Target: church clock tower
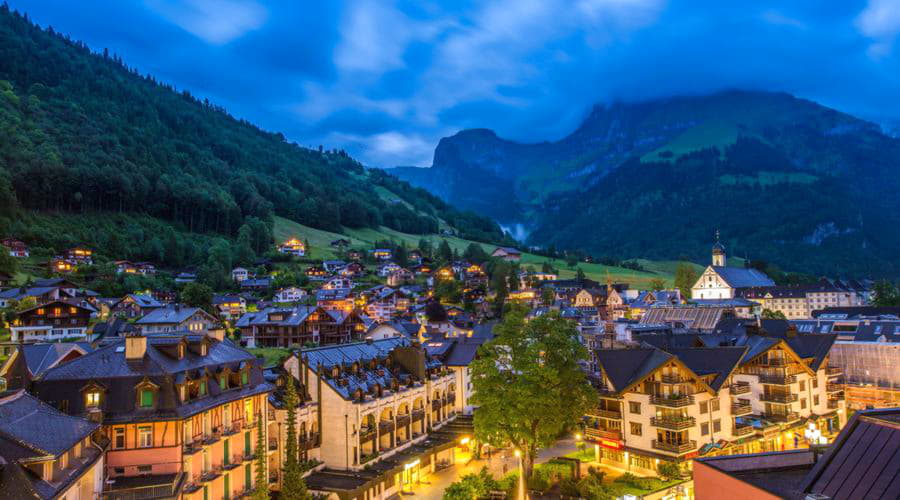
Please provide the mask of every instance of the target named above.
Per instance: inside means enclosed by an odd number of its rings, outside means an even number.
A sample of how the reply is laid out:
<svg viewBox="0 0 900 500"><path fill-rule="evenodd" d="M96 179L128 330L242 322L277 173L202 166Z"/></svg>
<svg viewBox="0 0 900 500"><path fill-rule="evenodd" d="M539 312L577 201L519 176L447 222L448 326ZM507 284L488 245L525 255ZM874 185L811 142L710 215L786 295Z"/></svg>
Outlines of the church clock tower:
<svg viewBox="0 0 900 500"><path fill-rule="evenodd" d="M719 240L719 232L720 231L716 230L716 241L712 248L712 266L717 267L726 267L726 255L725 248Z"/></svg>

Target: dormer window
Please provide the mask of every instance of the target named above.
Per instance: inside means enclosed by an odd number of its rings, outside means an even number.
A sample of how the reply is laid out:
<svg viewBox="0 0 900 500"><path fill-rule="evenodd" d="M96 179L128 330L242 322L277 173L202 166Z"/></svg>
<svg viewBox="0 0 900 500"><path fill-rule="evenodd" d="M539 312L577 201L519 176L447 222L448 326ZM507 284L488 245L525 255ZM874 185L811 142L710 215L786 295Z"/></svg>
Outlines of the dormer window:
<svg viewBox="0 0 900 500"><path fill-rule="evenodd" d="M207 381L202 379L199 383L199 395L204 397L207 393Z"/></svg>
<svg viewBox="0 0 900 500"><path fill-rule="evenodd" d="M99 407L100 403L100 391L90 391L85 394L85 404L86 408L94 408Z"/></svg>
<svg viewBox="0 0 900 500"><path fill-rule="evenodd" d="M154 392L150 389L141 389L139 392L140 397L139 401L139 405L143 408L151 408L154 403Z"/></svg>
<svg viewBox="0 0 900 500"><path fill-rule="evenodd" d="M150 409L156 407L158 400L158 386L151 382L146 378L136 386L136 395L138 408L143 409Z"/></svg>
<svg viewBox="0 0 900 500"><path fill-rule="evenodd" d="M220 375L219 380L220 389L224 390L228 389L228 378L227 376L223 374L224 375Z"/></svg>

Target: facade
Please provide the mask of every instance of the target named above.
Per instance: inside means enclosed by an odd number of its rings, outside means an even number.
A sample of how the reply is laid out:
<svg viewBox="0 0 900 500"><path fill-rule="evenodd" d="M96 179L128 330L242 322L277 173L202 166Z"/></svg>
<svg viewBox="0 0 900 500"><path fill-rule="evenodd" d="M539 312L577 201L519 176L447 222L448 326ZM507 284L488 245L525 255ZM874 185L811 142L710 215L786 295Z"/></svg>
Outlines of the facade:
<svg viewBox="0 0 900 500"><path fill-rule="evenodd" d="M145 334L167 333L178 331L187 331L201 333L212 331L219 327L218 321L210 314L200 308L175 305L154 309L135 322L136 326Z"/></svg>
<svg viewBox="0 0 900 500"><path fill-rule="evenodd" d="M245 298L239 295L224 295L218 294L213 296L212 305L215 307L219 317L230 320L239 317L246 312L247 306Z"/></svg>
<svg viewBox="0 0 900 500"><path fill-rule="evenodd" d="M397 289L385 287L380 290L377 294L370 298L364 309L368 317L375 321L381 322L388 321L396 315L404 313L409 310L411 303L410 297L405 293Z"/></svg>
<svg viewBox="0 0 900 500"><path fill-rule="evenodd" d="M731 299L739 297L742 289L757 287L770 287L776 284L764 273L755 269L727 267L725 249L718 241L713 247L712 254L712 264L705 269L692 288L692 299Z"/></svg>
<svg viewBox="0 0 900 500"><path fill-rule="evenodd" d="M813 285L797 286L781 286L755 287L741 290L737 293L742 298L754 301L760 304L761 309L773 311L782 313L787 319L807 319L812 317L814 311L819 311L831 307L853 307L866 305L865 295L841 282L834 282L823 280Z"/></svg>
<svg viewBox="0 0 900 500"><path fill-rule="evenodd" d="M10 328L12 342L50 342L65 339L86 339L89 322L93 311L86 307L76 304L74 300L56 300L27 309L18 313Z"/></svg>
<svg viewBox="0 0 900 500"><path fill-rule="evenodd" d="M249 271L245 268L241 267L235 267L231 272L232 280L240 283L250 277Z"/></svg>
<svg viewBox="0 0 900 500"><path fill-rule="evenodd" d="M746 334L729 344L724 336L708 335L640 336L645 348L597 350L595 354L599 372L596 382L601 398L599 407L586 418L585 437L594 443L598 460L618 467L645 473L654 473L661 462L683 462L702 456L773 451L792 445L797 446L802 438L802 427L809 421L817 421L824 433L833 434L842 426L846 418L841 392L831 384L827 369L828 351L835 338L829 335L790 340ZM679 337L690 346L675 348L672 339Z"/></svg>
<svg viewBox="0 0 900 500"><path fill-rule="evenodd" d="M105 465L106 484L103 493L104 499L130 499L153 493L154 497L177 497L187 499L233 498L250 490L254 473L253 450L256 440L256 419L265 417L266 400L273 387L266 383L256 357L227 341L185 331L168 334L130 336L51 369L32 384L37 397L71 415L100 423L100 431L109 442Z"/></svg>
<svg viewBox="0 0 900 500"><path fill-rule="evenodd" d="M20 240L13 238L6 238L1 240L0 239L0 244L9 252L10 256L20 258L27 258L30 254L28 246Z"/></svg>
<svg viewBox="0 0 900 500"><path fill-rule="evenodd" d="M0 481L0 491L4 498L21 498L83 500L91 500L100 497L104 486L104 456L109 442L99 430L101 426L84 418L67 415L33 397L22 390L0 393Z"/></svg>
<svg viewBox="0 0 900 500"><path fill-rule="evenodd" d="M157 300L152 295L134 294L129 294L113 304L110 308L110 315L132 319L144 316L154 310L165 306Z"/></svg>
<svg viewBox="0 0 900 500"><path fill-rule="evenodd" d="M498 247L491 253L491 257L495 257L510 262L518 262L521 258L521 252L514 248L508 247Z"/></svg>
<svg viewBox="0 0 900 500"><path fill-rule="evenodd" d="M246 313L234 325L241 329L242 339L247 341L247 347L287 347L311 344L320 345L345 343L360 339L365 335L366 324L358 310L329 310L316 306L296 306L291 308L271 307L262 311Z"/></svg>
<svg viewBox="0 0 900 500"><path fill-rule="evenodd" d="M77 264L93 265L93 250L84 246L77 246L66 251L65 258Z"/></svg>
<svg viewBox="0 0 900 500"><path fill-rule="evenodd" d="M305 256L306 252L306 248L304 243L297 238L291 238L283 243L277 247L279 253L291 255L299 257Z"/></svg>
<svg viewBox="0 0 900 500"><path fill-rule="evenodd" d="M297 287L286 287L288 288L283 288L277 291L274 297L275 302L279 302L290 303L299 302L305 299L308 295L305 289Z"/></svg>

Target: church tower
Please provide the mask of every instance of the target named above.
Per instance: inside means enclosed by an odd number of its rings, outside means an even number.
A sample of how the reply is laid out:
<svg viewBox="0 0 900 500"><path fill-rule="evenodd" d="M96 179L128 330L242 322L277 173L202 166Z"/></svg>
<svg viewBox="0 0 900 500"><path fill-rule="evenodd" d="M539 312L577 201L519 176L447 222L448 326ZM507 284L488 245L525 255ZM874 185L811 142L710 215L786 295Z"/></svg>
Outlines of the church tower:
<svg viewBox="0 0 900 500"><path fill-rule="evenodd" d="M712 266L717 267L726 267L726 255L725 248L719 240L719 232L720 231L716 230L716 241L712 248Z"/></svg>

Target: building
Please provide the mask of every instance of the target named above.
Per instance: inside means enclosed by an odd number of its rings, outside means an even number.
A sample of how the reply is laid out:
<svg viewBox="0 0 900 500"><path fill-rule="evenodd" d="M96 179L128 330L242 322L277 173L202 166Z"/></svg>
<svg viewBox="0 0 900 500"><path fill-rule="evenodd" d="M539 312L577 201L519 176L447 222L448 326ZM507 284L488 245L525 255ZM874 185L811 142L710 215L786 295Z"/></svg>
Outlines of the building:
<svg viewBox="0 0 900 500"><path fill-rule="evenodd" d="M10 255L11 256L19 258L27 258L30 254L28 246L20 240L13 238L5 238L0 241L0 245L7 249Z"/></svg>
<svg viewBox="0 0 900 500"><path fill-rule="evenodd" d="M366 321L357 309L348 311L334 309L330 310L317 306L297 306L288 308L280 307L272 307L256 312L245 313L234 325L241 330L241 338L246 341L248 347L290 347L294 346L338 344L361 339L367 328Z"/></svg>
<svg viewBox="0 0 900 500"><path fill-rule="evenodd" d="M305 244L297 238L291 238L278 246L277 249L279 253L286 254L298 257L302 257L305 256L307 250Z"/></svg>
<svg viewBox="0 0 900 500"><path fill-rule="evenodd" d="M245 313L247 309L247 303L245 298L241 295L229 294L215 294L212 299L212 305L215 307L219 317L230 320L239 317Z"/></svg>
<svg viewBox="0 0 900 500"><path fill-rule="evenodd" d="M0 291L0 308L10 307L15 302L30 298L34 298L37 304L64 299L74 298L75 294L66 288L58 286L34 286L30 287L21 287Z"/></svg>
<svg viewBox="0 0 900 500"><path fill-rule="evenodd" d="M321 281L325 280L329 273L322 267L318 266L309 266L305 271L306 276L312 281Z"/></svg>
<svg viewBox="0 0 900 500"><path fill-rule="evenodd" d="M245 268L241 267L235 267L231 272L232 280L240 283L250 277L249 271Z"/></svg>
<svg viewBox="0 0 900 500"><path fill-rule="evenodd" d="M411 304L410 296L398 289L384 287L377 293L371 297L365 307L365 310L368 317L375 321L381 322L388 321L396 315L405 313L409 308Z"/></svg>
<svg viewBox="0 0 900 500"><path fill-rule="evenodd" d="M299 302L305 299L308 295L305 289L297 287L287 287L278 290L274 297L275 302L290 303Z"/></svg>
<svg viewBox="0 0 900 500"><path fill-rule="evenodd" d="M738 297L743 289L758 287L768 287L776 285L765 273L751 268L726 267L726 255L724 246L717 240L712 249L712 264L705 269L692 288L692 299L730 299Z"/></svg>
<svg viewBox="0 0 900 500"><path fill-rule="evenodd" d="M865 294L850 288L842 282L832 282L825 279L815 284L799 286L775 286L747 288L739 291L738 296L759 303L762 310L768 310L781 313L788 319L806 319L812 317L814 311L835 307L853 307L865 305Z"/></svg>
<svg viewBox="0 0 900 500"><path fill-rule="evenodd" d="M182 306L176 304L155 309L136 321L136 325L143 334L167 333L177 331L187 331L199 333L209 332L218 328L219 324L215 318L201 308Z"/></svg>
<svg viewBox="0 0 900 500"><path fill-rule="evenodd" d="M900 409L893 409L863 411L854 414L832 445L824 449L806 449L735 456L726 456L698 459L694 464L695 497L699 500L720 499L726 491L728 498L736 500L802 499L811 500L843 500L897 498L900 493L900 429L897 424L900 419Z"/></svg>
<svg viewBox="0 0 900 500"><path fill-rule="evenodd" d="M38 305L19 312L10 327L12 342L23 342L27 343L59 341L65 339L86 339L89 322L94 310L77 303L75 299L57 300Z"/></svg>
<svg viewBox="0 0 900 500"><path fill-rule="evenodd" d="M104 486L105 468L104 455L110 442L100 431L100 424L79 417L67 415L28 394L23 390L0 393L0 483L0 489L4 498L17 499L58 499L75 500L100 498Z"/></svg>
<svg viewBox="0 0 900 500"><path fill-rule="evenodd" d="M296 374L321 410L320 420L324 444L319 455L326 468L306 477L307 485L314 492L332 494L339 498L386 499L407 489L443 463L452 464L459 437L457 433L445 430L458 413L455 375L438 360L430 356L422 346L402 337L381 340L303 350Z"/></svg>
<svg viewBox="0 0 900 500"><path fill-rule="evenodd" d="M165 307L165 305L155 299L152 295L138 294L129 294L124 297L113 304L110 308L110 315L132 319L142 317L157 309Z"/></svg>
<svg viewBox="0 0 900 500"><path fill-rule="evenodd" d="M272 286L272 279L268 277L264 277L260 278L248 278L240 281L240 288L245 291L260 292L264 292Z"/></svg>
<svg viewBox="0 0 900 500"><path fill-rule="evenodd" d="M602 349L594 352L599 371L595 383L600 393L600 406L586 417L585 438L594 443L598 461L648 475L656 472L661 462L678 463L702 456L779 450L786 446L799 446L803 427L810 421L817 421L824 434L835 434L846 418L840 391L832 392L827 371L829 348L836 338L832 335L780 338L754 334L737 335L639 335L643 347L635 349Z"/></svg>
<svg viewBox="0 0 900 500"><path fill-rule="evenodd" d="M498 247L491 253L491 257L499 258L505 261L512 262L519 262L521 259L521 252L515 248L507 247Z"/></svg>
<svg viewBox="0 0 900 500"><path fill-rule="evenodd" d="M666 325L674 329L707 332L712 331L721 320L737 316L734 306L727 303L724 305L716 303L707 305L693 303L682 305L659 305L649 308L641 317L640 324Z"/></svg>
<svg viewBox="0 0 900 500"><path fill-rule="evenodd" d="M149 487L157 497L177 497L187 499L211 499L232 498L250 490L254 476L253 452L256 441L256 419L262 418L272 386L265 382L259 362L254 356L224 339L186 332L173 332L165 334L129 336L49 370L33 384L34 395L71 415L101 423L101 433L111 441L106 457L106 485L102 496L109 499L135 498L146 494Z"/></svg>
<svg viewBox="0 0 900 500"><path fill-rule="evenodd" d="M65 259L75 263L77 265L81 264L92 265L93 263L93 250L85 246L77 246L67 250L65 254Z"/></svg>
<svg viewBox="0 0 900 500"><path fill-rule="evenodd" d="M410 283L414 282L415 278L414 273L409 270L404 268L399 269L390 273L387 278L387 286L399 286Z"/></svg>
<svg viewBox="0 0 900 500"><path fill-rule="evenodd" d="M50 343L18 344L0 368L0 377L5 381L3 385L7 390L27 389L30 385L31 381L40 376L46 371L61 363L68 362L93 350L87 342L73 343L54 342Z"/></svg>
<svg viewBox="0 0 900 500"><path fill-rule="evenodd" d="M297 367L299 362L297 356L291 355L279 366L268 368L264 371L265 380L275 388L269 395L266 425L267 443L267 459L268 481L271 489L281 489L284 481L283 467L286 460L287 428L288 419L285 398L287 384L293 382L299 403L296 409L295 426L298 443L299 459L302 465L319 463L321 448L323 444L320 419L321 412L317 401L312 400L308 390L292 373L298 372Z"/></svg>
<svg viewBox="0 0 900 500"><path fill-rule="evenodd" d="M48 264L48 269L51 273L62 274L68 274L74 272L78 265L73 261L56 255L55 257L51 258Z"/></svg>
<svg viewBox="0 0 900 500"><path fill-rule="evenodd" d="M380 248L372 250L372 255L375 260L380 261L384 261L391 260L393 256L391 249Z"/></svg>

